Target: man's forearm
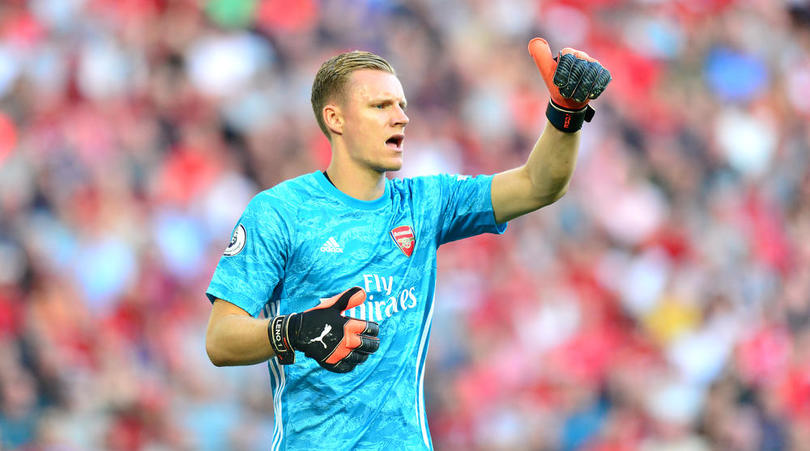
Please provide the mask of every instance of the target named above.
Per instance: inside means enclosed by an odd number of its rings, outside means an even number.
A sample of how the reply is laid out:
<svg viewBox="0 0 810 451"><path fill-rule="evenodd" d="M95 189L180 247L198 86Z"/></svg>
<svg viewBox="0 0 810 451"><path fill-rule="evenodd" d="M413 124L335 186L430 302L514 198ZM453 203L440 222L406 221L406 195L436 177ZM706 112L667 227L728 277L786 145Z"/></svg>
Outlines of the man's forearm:
<svg viewBox="0 0 810 451"><path fill-rule="evenodd" d="M541 201L545 205L552 203L564 195L566 191L575 167L580 137L580 132L568 133L559 130L547 123L546 127L530 153L526 166L535 194Z"/></svg>
<svg viewBox="0 0 810 451"><path fill-rule="evenodd" d="M274 356L267 334L268 319L255 319L251 317L232 314L224 316L217 321L209 323L206 339L206 350L211 361L217 366L249 365L262 362Z"/></svg>
<svg viewBox="0 0 810 451"><path fill-rule="evenodd" d="M568 133L560 131L548 123L531 152L525 165L497 174L493 178L491 191L493 210L496 222L503 223L522 215L536 210L554 202L565 194L575 166L579 141L579 132Z"/></svg>

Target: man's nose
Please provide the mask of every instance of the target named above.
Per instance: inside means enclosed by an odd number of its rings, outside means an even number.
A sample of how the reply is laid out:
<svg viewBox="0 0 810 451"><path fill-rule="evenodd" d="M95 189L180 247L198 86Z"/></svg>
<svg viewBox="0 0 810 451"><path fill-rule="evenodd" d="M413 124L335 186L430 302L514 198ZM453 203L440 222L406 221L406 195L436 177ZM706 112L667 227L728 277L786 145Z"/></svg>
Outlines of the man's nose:
<svg viewBox="0 0 810 451"><path fill-rule="evenodd" d="M404 109L397 105L395 108L394 125L399 125L406 126L409 122L409 118L406 113Z"/></svg>

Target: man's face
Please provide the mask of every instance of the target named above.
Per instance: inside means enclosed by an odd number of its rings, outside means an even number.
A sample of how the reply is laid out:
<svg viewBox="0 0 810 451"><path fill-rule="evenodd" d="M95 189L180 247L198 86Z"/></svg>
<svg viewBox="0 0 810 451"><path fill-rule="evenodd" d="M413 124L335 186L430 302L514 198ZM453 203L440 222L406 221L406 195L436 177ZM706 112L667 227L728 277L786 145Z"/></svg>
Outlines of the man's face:
<svg viewBox="0 0 810 451"><path fill-rule="evenodd" d="M401 170L403 152L404 130L410 119L405 113L406 101L401 83L395 75L384 71L368 69L364 69L353 72L346 87L346 94L340 106L345 120L342 136L346 144L350 158L357 164L380 172Z"/></svg>

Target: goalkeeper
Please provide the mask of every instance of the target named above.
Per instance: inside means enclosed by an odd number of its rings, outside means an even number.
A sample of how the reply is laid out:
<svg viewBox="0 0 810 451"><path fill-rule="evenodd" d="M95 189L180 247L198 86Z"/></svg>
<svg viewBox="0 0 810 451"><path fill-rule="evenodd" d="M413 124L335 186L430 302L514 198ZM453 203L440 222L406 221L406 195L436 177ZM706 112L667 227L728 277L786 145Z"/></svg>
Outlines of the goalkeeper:
<svg viewBox="0 0 810 451"><path fill-rule="evenodd" d="M384 174L402 168L407 99L392 66L378 55L357 51L336 55L321 66L312 85L312 104L318 124L331 143L332 159L325 171L318 171L290 179L254 196L239 220L205 294L213 303L206 336L206 350L214 365L245 365L268 361L274 400L275 424L272 449L432 449L423 396L423 379L434 304L437 248L444 243L483 233L504 233L507 221L557 201L565 192L575 165L581 126L594 115L588 101L598 98L610 80L610 73L586 53L565 48L555 58L545 40L535 37L528 48L552 97L545 113L549 122L523 166L497 174L472 177L443 175L390 180Z"/></svg>

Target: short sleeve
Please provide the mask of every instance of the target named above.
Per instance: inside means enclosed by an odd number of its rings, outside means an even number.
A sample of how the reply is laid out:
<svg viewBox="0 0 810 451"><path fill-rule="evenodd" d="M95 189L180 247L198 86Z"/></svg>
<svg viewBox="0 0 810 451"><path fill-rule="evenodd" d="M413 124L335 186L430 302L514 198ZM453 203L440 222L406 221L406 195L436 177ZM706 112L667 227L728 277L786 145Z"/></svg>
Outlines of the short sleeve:
<svg viewBox="0 0 810 451"><path fill-rule="evenodd" d="M507 224L496 224L491 198L491 191L492 175L481 175L474 177L462 175L443 175L435 176L438 184L440 214L438 233L438 245L484 233L492 233L501 234L506 230Z"/></svg>
<svg viewBox="0 0 810 451"><path fill-rule="evenodd" d="M206 293L212 303L216 297L235 304L256 318L270 298L277 285L284 276L285 265L290 247L291 237L290 218L284 212L278 200L263 193L256 196L249 204L234 228L230 242L219 261Z"/></svg>

